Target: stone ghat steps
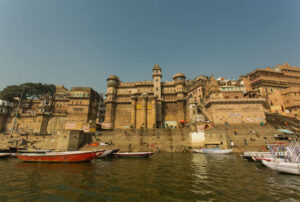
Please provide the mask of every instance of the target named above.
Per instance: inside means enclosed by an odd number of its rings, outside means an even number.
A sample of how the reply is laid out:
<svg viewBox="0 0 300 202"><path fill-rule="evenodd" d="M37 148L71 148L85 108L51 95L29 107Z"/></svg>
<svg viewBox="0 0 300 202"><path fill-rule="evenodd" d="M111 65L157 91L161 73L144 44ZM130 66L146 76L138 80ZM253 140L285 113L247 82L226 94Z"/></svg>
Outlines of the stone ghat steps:
<svg viewBox="0 0 300 202"><path fill-rule="evenodd" d="M266 116L267 122L275 128L277 129L281 128L285 128L291 130L300 134L300 120L298 120L294 118L288 117L285 116L268 113L266 113ZM287 126L286 124L287 122Z"/></svg>
<svg viewBox="0 0 300 202"><path fill-rule="evenodd" d="M239 151L245 151L249 149L256 150L260 149L260 148L266 146L264 145L268 143L279 142L274 139L274 134L276 133L276 129L275 129L269 125L261 126L257 124L240 124L238 125L229 125L227 128L223 125L216 125L215 128L205 131L206 140L206 144L216 142L222 142L224 148L230 148L230 140L233 141L235 146L234 149ZM236 131L236 136L234 132L234 131Z"/></svg>

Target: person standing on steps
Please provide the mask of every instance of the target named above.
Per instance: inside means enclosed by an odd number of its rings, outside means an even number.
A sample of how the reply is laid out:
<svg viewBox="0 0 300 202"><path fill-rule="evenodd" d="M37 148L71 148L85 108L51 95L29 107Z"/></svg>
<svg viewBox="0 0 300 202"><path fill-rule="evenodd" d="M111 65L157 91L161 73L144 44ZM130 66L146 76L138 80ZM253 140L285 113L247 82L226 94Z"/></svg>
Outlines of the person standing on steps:
<svg viewBox="0 0 300 202"><path fill-rule="evenodd" d="M244 138L244 145L247 145L247 140L248 139Z"/></svg>
<svg viewBox="0 0 300 202"><path fill-rule="evenodd" d="M230 141L230 145L232 149L234 147L234 143L231 139Z"/></svg>

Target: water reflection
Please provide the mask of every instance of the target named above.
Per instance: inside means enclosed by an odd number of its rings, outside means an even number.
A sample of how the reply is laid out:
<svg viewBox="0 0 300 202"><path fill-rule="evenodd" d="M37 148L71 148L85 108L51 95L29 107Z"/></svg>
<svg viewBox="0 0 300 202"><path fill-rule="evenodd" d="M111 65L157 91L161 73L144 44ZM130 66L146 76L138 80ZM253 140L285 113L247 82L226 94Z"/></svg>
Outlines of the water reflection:
<svg viewBox="0 0 300 202"><path fill-rule="evenodd" d="M298 199L300 190L300 180L298 176L278 174L266 168L244 160L237 155L212 155L177 153L173 154L157 154L149 159L128 159L100 160L92 163L72 164L58 164L24 163L16 159L0 161L0 201L14 200L62 201L84 201L88 200L97 201L105 201L109 200L118 201L168 201L263 201L277 201L290 199L294 200Z"/></svg>

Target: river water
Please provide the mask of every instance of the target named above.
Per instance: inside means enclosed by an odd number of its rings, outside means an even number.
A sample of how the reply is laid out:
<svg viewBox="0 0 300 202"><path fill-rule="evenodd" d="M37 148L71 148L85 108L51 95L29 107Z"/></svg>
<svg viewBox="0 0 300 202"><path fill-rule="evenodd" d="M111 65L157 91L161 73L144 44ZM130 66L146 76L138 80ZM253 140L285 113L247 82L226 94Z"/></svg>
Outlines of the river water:
<svg viewBox="0 0 300 202"><path fill-rule="evenodd" d="M228 155L210 155L183 153L161 153L153 156L148 159L125 159L99 160L89 163L67 164L25 163L17 159L8 159L0 160L0 201L124 201L300 201L300 176L276 173L256 163L245 160L236 154Z"/></svg>

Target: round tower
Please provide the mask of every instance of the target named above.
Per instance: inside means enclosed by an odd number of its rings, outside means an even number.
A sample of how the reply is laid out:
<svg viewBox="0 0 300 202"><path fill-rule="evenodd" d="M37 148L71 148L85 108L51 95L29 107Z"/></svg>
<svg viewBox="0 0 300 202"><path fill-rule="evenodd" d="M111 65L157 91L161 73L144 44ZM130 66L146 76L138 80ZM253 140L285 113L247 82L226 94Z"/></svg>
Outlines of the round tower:
<svg viewBox="0 0 300 202"><path fill-rule="evenodd" d="M161 97L161 84L162 72L160 66L157 64L155 64L153 68L152 79L153 77L154 91L154 96L156 96L160 101Z"/></svg>
<svg viewBox="0 0 300 202"><path fill-rule="evenodd" d="M117 77L118 76L112 75L107 78L107 92L106 97L107 95L107 101L115 101L117 92L117 87L119 83L119 78Z"/></svg>
<svg viewBox="0 0 300 202"><path fill-rule="evenodd" d="M175 84L176 92L177 96L177 100L183 100L185 97L185 78L186 78L184 74L182 73L178 73L173 76L173 80Z"/></svg>

